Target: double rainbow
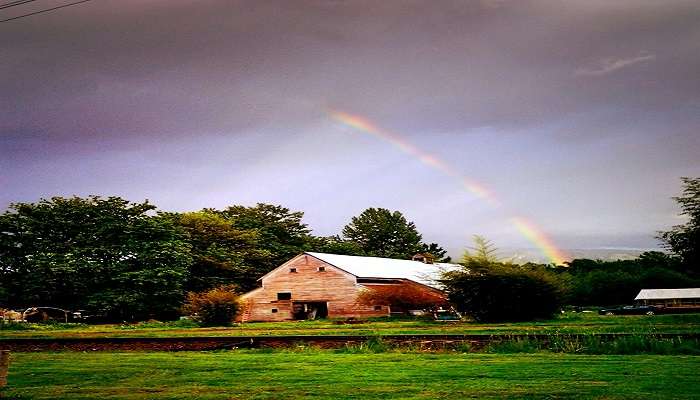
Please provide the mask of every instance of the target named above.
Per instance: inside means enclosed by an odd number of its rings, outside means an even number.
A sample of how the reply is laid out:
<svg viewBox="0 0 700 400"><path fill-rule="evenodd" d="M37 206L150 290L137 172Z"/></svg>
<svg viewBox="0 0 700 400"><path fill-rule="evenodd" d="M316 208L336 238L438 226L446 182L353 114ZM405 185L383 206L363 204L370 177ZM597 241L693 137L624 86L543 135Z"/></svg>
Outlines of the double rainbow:
<svg viewBox="0 0 700 400"><path fill-rule="evenodd" d="M336 110L330 110L329 113L332 119L359 131L367 133L384 141L415 158L425 165L434 169L458 181L465 190L478 198L483 200L495 208L501 207L501 202L496 198L495 194L482 184L465 176L442 160L420 149L398 134L382 129L363 117ZM552 263L561 265L567 258L562 251L557 248L549 237L533 223L522 217L514 216L508 219L510 223Z"/></svg>

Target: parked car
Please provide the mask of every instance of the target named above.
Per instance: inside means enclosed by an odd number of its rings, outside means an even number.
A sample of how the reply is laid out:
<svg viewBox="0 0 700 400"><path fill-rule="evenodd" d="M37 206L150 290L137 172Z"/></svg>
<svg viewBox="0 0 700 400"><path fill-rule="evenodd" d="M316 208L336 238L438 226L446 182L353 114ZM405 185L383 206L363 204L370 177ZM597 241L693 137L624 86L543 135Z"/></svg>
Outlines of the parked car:
<svg viewBox="0 0 700 400"><path fill-rule="evenodd" d="M440 308L433 311L433 316L434 320L439 321L457 321L461 320L461 315L453 309L444 309Z"/></svg>
<svg viewBox="0 0 700 400"><path fill-rule="evenodd" d="M655 307L651 306L622 306L624 307L603 308L599 310L599 315L654 315L660 313L661 310Z"/></svg>

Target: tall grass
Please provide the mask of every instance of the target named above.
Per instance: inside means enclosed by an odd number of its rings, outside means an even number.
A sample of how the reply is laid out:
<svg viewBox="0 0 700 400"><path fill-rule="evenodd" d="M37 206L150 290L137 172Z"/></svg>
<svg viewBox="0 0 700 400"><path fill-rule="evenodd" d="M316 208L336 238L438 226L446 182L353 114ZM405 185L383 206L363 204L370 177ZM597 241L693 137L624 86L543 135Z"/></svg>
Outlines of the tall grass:
<svg viewBox="0 0 700 400"><path fill-rule="evenodd" d="M611 338L595 335L575 336L571 335L553 335L543 340L527 338L517 338L491 343L482 350L491 353L523 353L548 352L574 354L609 355L625 355L646 354L669 355L700 355L700 339L694 338L670 337L660 337L653 335L639 335L619 336Z"/></svg>
<svg viewBox="0 0 700 400"><path fill-rule="evenodd" d="M86 328L88 325L81 323L69 323L52 321L48 321L40 323L34 323L11 321L6 321L0 320L0 330L15 331L35 331L58 330Z"/></svg>
<svg viewBox="0 0 700 400"><path fill-rule="evenodd" d="M367 341L359 344L347 345L334 351L338 353L346 353L355 354L397 352L401 353L432 352L491 353L503 354L526 353L553 353L603 355L636 355L640 354L655 355L700 355L700 339L676 337L669 338L650 335L635 335L612 337L592 335L553 335L543 339L515 337L490 343L485 346L473 346L467 342L458 342L440 345L424 345L413 343L403 343L387 342L379 336L371 338Z"/></svg>

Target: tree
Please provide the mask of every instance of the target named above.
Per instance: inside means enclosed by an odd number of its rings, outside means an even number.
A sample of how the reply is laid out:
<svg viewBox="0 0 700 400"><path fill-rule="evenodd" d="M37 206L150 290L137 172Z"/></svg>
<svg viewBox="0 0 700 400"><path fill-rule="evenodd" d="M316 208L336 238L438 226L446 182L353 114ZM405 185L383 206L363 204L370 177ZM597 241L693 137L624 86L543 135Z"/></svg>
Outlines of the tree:
<svg viewBox="0 0 700 400"><path fill-rule="evenodd" d="M680 214L686 216L688 219L687 223L674 226L671 230L664 232L660 232L659 239L664 243L665 247L680 257L686 270L694 274L700 274L700 178L692 178L685 177L681 178L684 188L681 196L674 197L674 201L678 202L682 210Z"/></svg>
<svg viewBox="0 0 700 400"><path fill-rule="evenodd" d="M450 302L459 310L479 321L521 321L550 317L561 307L565 294L563 281L555 272L541 265L532 264L516 265L510 262L502 262L496 257L497 250L490 240L475 234L473 248L465 251L462 261L463 269L446 271L442 275L441 281L445 286Z"/></svg>
<svg viewBox="0 0 700 400"><path fill-rule="evenodd" d="M268 270L257 270L256 266L269 263L271 256L269 251L260 248L259 233L256 229L243 230L236 228L232 222L224 217L219 213L208 210L178 214L169 214L177 225L183 230L192 249L193 261L189 269L189 278L184 289L189 292L202 292L221 285L236 284L240 289L247 290L255 288L257 279Z"/></svg>
<svg viewBox="0 0 700 400"><path fill-rule="evenodd" d="M336 235L337 236L319 237L314 238L313 243L310 247L310 250L323 253L359 256L364 256L366 255L360 246L356 243L352 241L344 239Z"/></svg>
<svg viewBox="0 0 700 400"><path fill-rule="evenodd" d="M479 235L474 235L473 238L474 245L464 251L461 263L467 271L480 272L498 269L504 266L512 267L513 265L509 263L501 262L497 256L498 250L492 242L484 237Z"/></svg>
<svg viewBox="0 0 700 400"><path fill-rule="evenodd" d="M466 249L463 255L462 260L463 263L477 262L482 263L496 263L500 262L497 256L497 249L491 241L480 235L474 235L473 238L474 243L473 247Z"/></svg>
<svg viewBox="0 0 700 400"><path fill-rule="evenodd" d="M0 218L0 285L7 297L2 300L12 307L41 306L53 306L72 309L80 308L104 313L113 318L126 319L175 316L184 296L183 288L191 259L187 242L170 220L159 215L150 215L156 208L147 202L133 203L118 197L104 198L94 196L87 198L69 198L55 197L35 203L14 203Z"/></svg>
<svg viewBox="0 0 700 400"><path fill-rule="evenodd" d="M433 256L433 258L439 262L447 263L451 262L451 257L447 256L446 257L447 251L440 246L436 243L432 243L428 244L423 243L421 246L420 253L427 253Z"/></svg>
<svg viewBox="0 0 700 400"><path fill-rule="evenodd" d="M255 280L298 254L308 250L313 240L308 227L302 221L304 212L293 212L283 206L259 203L253 207L249 207L237 205L229 207L222 211L208 210L218 213L231 223L234 228L243 231L255 231L258 236L258 248L267 252L269 256L265 259L259 259L249 263L255 270Z"/></svg>
<svg viewBox="0 0 700 400"><path fill-rule="evenodd" d="M569 304L578 305L612 305L629 304L642 288L663 288L696 287L700 282L696 279L682 272L679 259L673 256L659 252L644 252L636 259L630 260L604 261L600 260L580 259L572 260L561 275L567 277L569 290L568 297Z"/></svg>
<svg viewBox="0 0 700 400"><path fill-rule="evenodd" d="M421 236L418 232L413 222L408 222L404 216L398 211L392 212L383 208L368 208L357 217L353 217L350 223L345 226L342 233L346 239L356 243L366 255L391 258L408 259L422 250Z"/></svg>
<svg viewBox="0 0 700 400"><path fill-rule="evenodd" d="M547 275L534 271L510 268L502 268L495 271L477 273L463 272L450 274L443 282L446 286L450 302L454 305L456 309L471 316L476 320L482 322L513 321L524 321L542 318L550 318L557 312L562 303L562 292L556 281Z"/></svg>

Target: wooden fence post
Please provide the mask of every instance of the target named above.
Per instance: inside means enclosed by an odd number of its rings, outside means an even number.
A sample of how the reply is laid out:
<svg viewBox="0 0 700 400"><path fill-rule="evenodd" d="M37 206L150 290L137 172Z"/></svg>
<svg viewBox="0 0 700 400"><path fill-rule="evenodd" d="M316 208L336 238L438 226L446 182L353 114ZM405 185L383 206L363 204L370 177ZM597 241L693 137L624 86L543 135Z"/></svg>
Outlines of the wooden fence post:
<svg viewBox="0 0 700 400"><path fill-rule="evenodd" d="M0 350L0 388L6 387L7 383L7 377L9 368L10 356L10 350Z"/></svg>

